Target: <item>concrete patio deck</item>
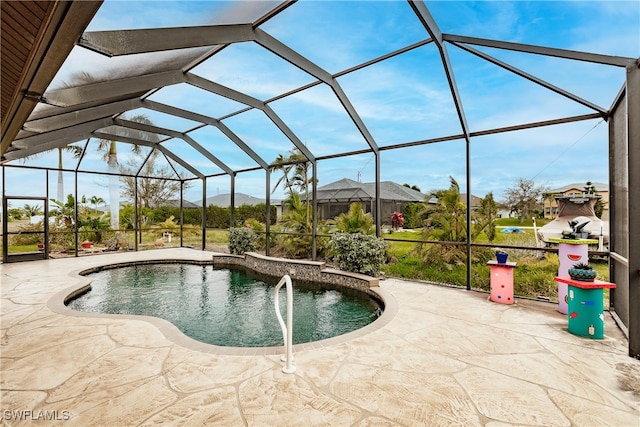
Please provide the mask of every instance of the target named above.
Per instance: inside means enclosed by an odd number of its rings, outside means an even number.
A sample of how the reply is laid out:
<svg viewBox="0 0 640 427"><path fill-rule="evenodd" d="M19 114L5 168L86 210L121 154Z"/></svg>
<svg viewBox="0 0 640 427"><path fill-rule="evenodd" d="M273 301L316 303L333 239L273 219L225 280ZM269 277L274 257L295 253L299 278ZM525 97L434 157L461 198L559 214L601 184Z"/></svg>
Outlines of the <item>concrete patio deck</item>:
<svg viewBox="0 0 640 427"><path fill-rule="evenodd" d="M170 330L144 320L75 316L56 312L63 292L88 281L75 273L92 266L123 261L165 258L210 259L211 253L185 249L165 249L133 253L120 253L1 265L1 404L3 425L125 426L172 425L270 426L315 425L337 426L428 425L489 426L519 425L570 426L640 426L640 362L627 356L627 342L607 313L604 340L592 340L569 335L566 320L551 304L520 300L513 306L491 303L484 294L395 279L381 281L381 288L396 299L398 311L364 333L295 349L296 374L283 374L277 354L218 354L203 347L177 344Z"/></svg>

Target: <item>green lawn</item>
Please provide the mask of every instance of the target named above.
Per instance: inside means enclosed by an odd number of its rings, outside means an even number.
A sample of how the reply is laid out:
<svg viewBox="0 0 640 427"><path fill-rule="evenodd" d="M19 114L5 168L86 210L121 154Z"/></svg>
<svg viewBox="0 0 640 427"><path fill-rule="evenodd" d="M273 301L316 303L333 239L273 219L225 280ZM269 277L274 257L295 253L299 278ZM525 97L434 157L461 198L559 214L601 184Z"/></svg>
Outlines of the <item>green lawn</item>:
<svg viewBox="0 0 640 427"><path fill-rule="evenodd" d="M33 244L29 245L10 245L8 249L9 254L10 253L20 253L37 252L38 248L36 244Z"/></svg>
<svg viewBox="0 0 640 427"><path fill-rule="evenodd" d="M534 298L541 297L548 298L553 301L557 299L557 284L553 279L557 274L559 266L558 254L522 249L509 249L508 246L527 246L535 248L535 238L532 230L525 230L524 234L507 234L498 232L493 244L500 245L509 253L509 261L518 263L514 273L514 295ZM436 282L460 286L466 286L466 265L444 265L438 266L424 263L416 250L416 243L388 241L388 263L382 267L387 276L398 277ZM486 262L472 264L472 278L473 288L489 291L490 287L489 267ZM409 231L402 231L384 235L385 238L418 240L422 237L420 233ZM608 262L594 260L591 262L598 275L598 279L608 280ZM481 236L476 243L488 243L485 236ZM480 248L472 248L472 251L484 250Z"/></svg>
<svg viewBox="0 0 640 427"><path fill-rule="evenodd" d="M496 225L500 227L518 226L527 227L533 227L533 222L531 218L525 218L522 222L517 218L501 218L496 221ZM550 219L536 218L536 226L540 227L551 221Z"/></svg>
<svg viewBox="0 0 640 427"><path fill-rule="evenodd" d="M514 291L515 295L535 298L544 297L554 301L557 297L557 285L553 280L559 268L558 256L554 253L545 253L531 249L514 249L509 246L521 246L535 248L536 244L533 229L524 228L522 234L500 233L500 227L492 244L509 252L509 261L518 263L514 273ZM416 248L418 244L408 241L388 241L387 262L382 269L387 276L442 283L466 287L466 265L433 265L424 263ZM489 291L489 268L485 261L472 264L472 283L475 288ZM228 229L207 229L206 247L211 250L224 250L228 244ZM199 248L202 242L202 235L199 228L185 228L183 238L184 245ZM142 240L139 244L140 249L155 249L154 242L163 236L161 229L143 231ZM384 239L419 240L423 237L419 230L405 230L383 234ZM597 271L598 279L608 280L608 261L591 260L591 263ZM29 252L38 250L35 245L14 245L9 248L11 252ZM517 219L500 219L500 226L511 226L519 224ZM179 233L175 233L171 243L165 240L165 246L180 246ZM126 240L129 247L134 247L133 233L126 233ZM485 244L489 243L486 237L483 233L473 242ZM490 249L474 247L472 251L486 251ZM530 219L528 226L526 221L524 227L530 227Z"/></svg>

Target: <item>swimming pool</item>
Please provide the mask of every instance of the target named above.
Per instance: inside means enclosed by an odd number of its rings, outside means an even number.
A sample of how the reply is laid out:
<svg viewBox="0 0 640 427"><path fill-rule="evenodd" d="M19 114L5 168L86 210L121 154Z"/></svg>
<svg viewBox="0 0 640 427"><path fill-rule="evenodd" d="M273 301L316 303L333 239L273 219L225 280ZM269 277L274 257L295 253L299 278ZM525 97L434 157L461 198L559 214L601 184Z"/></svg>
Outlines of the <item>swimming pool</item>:
<svg viewBox="0 0 640 427"><path fill-rule="evenodd" d="M144 264L108 269L87 275L92 280L90 291L68 302L68 307L74 310L93 313L148 315L161 318L172 323L186 335L199 341L220 346L247 347L264 347L282 345L282 333L278 325L274 309L273 290L278 279L258 278L243 270L219 269L209 265L180 264ZM377 319L382 312L382 303L364 292L345 288L327 288L319 285L294 281L293 310L293 344L316 341L344 334L362 328ZM286 295L284 289L280 289L281 307L284 315Z"/></svg>

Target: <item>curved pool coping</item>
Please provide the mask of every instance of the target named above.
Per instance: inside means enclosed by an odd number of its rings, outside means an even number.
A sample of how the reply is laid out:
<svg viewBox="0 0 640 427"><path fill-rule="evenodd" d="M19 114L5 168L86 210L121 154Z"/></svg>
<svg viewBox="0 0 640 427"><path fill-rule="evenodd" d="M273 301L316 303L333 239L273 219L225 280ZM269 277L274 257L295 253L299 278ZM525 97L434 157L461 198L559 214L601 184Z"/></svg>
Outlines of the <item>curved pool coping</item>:
<svg viewBox="0 0 640 427"><path fill-rule="evenodd" d="M65 304L70 300L89 291L91 287L91 280L84 275L96 271L139 264L160 263L192 263L210 266L211 262L194 259L155 259L116 263L107 263L87 269L73 271L69 275L79 282L57 293L47 301L47 307L55 313L73 317L100 318L119 320L127 320L145 321L156 327L166 339L180 346L206 353L225 355L242 355L246 356L282 354L284 346L256 347L243 347L221 346L205 343L194 339L186 335L172 323L167 320L151 316L79 312L70 308ZM370 324L356 330L340 335L322 340L293 345L293 351L297 352L337 345L369 334L380 329L389 323L398 313L399 306L392 294L379 287L374 287L363 293L374 293L384 306L382 315Z"/></svg>

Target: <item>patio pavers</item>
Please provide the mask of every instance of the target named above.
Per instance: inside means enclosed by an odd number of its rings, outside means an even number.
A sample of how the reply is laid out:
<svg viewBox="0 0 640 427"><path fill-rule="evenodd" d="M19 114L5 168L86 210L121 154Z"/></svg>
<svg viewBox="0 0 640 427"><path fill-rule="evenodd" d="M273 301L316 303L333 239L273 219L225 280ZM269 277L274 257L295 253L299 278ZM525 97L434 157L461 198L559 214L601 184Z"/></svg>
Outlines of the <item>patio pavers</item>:
<svg viewBox="0 0 640 427"><path fill-rule="evenodd" d="M485 294L396 279L381 280L381 288L394 296L399 310L389 322L364 334L357 334L323 343L295 347L296 374L281 373L282 363L274 353L244 355L220 354L201 345L170 339L176 332L141 319L76 316L56 312L52 299L87 281L75 272L97 265L122 261L171 258L210 259L211 253L185 249L165 249L0 265L2 283L1 322L2 335L0 388L3 423L10 425L33 425L37 417L53 417L59 420L40 420L38 425L88 426L93 425L247 425L252 426L283 425L479 425L640 426L640 362L627 356L627 342L607 312L604 340L585 339L568 334L566 316L557 312L552 304L521 300L510 306L491 303Z"/></svg>

